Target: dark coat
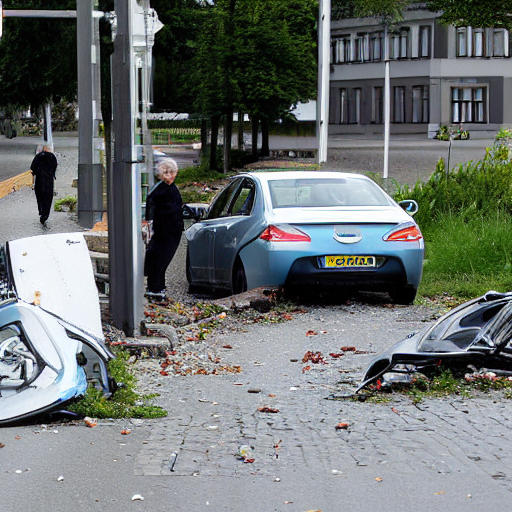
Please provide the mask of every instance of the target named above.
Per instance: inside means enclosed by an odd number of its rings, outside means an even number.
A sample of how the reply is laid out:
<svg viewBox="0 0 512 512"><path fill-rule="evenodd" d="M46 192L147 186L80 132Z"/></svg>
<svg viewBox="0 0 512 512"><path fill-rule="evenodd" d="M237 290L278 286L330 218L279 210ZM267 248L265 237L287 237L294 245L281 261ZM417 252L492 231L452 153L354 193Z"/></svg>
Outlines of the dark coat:
<svg viewBox="0 0 512 512"><path fill-rule="evenodd" d="M182 199L179 191L174 183L169 185L162 181L156 185L147 197L146 206L146 220L153 220L153 230L155 235L180 234L184 230L184 226L182 210Z"/></svg>
<svg viewBox="0 0 512 512"><path fill-rule="evenodd" d="M36 183L38 179L44 180L47 179L53 179L54 181L57 167L57 160L54 154L50 152L42 151L35 156L31 164L30 168L32 173L36 178Z"/></svg>

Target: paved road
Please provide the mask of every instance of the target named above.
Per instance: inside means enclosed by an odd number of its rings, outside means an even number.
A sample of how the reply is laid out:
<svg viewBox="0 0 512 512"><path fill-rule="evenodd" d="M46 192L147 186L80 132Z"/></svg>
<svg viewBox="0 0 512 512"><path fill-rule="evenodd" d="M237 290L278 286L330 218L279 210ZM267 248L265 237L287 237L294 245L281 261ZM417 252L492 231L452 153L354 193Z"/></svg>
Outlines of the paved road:
<svg viewBox="0 0 512 512"><path fill-rule="evenodd" d="M395 178L402 184L407 183L412 185L419 180L426 180L441 157L448 159L448 142L430 140L414 135L402 135L393 137L390 143L389 176ZM382 173L383 165L383 141L378 138L359 139L349 136L345 137L333 136L329 139L328 161L324 166L324 170L335 170ZM0 182L28 170L38 144L42 144L40 137L17 137L9 140L0 135ZM467 141L453 141L450 155L450 167L462 162L481 159L485 154L485 148L493 144L491 139L471 139ZM270 143L271 149L316 149L317 141L314 137L271 137ZM58 158L63 155L70 159L74 158L77 166L78 140L76 134L64 134L56 133L54 139L55 150ZM200 158L197 151L176 146L171 150L166 146L162 146L161 150L171 153L181 168L191 165Z"/></svg>
<svg viewBox="0 0 512 512"><path fill-rule="evenodd" d="M81 424L13 427L0 429L0 470L2 474L0 512L51 512L86 511L124 512L128 509L156 512L246 511L251 512L317 510L359 512L375 509L385 512L426 511L509 510L512 486L511 404L498 396L466 400L455 396L414 403L408 398L394 397L391 402L369 403L326 399L345 392L358 378L371 356L432 320L433 310L423 306L389 307L381 303L352 303L322 307L313 305L284 323L239 324L236 329L220 326L207 340L213 354L229 365L241 365L242 373L211 376L168 377L160 375L158 361L148 360L136 363L143 390L159 392L158 403L168 410L169 417L157 420L104 422L92 430ZM71 215L52 213L46 230L39 225L33 192L27 188L0 200L0 240L49 232L79 230ZM169 270L167 281L178 297L184 297L184 244ZM60 176L65 184L75 173L71 150L61 150ZM235 457L238 448L245 443L254 446L254 464L245 464ZM328 365L301 364L302 357L308 350L322 352ZM330 358L344 345L353 345L362 353ZM263 404L280 410L275 414L257 412ZM348 422L348 430L334 430L338 422ZM173 472L169 471L173 452L178 454ZM145 501L131 501L135 494L143 495ZM129 435L120 434L126 428L132 429ZM317 335L305 335L313 329Z"/></svg>
<svg viewBox="0 0 512 512"><path fill-rule="evenodd" d="M326 308L313 307L286 323L246 325L243 331L221 330L209 341L224 362L241 365L243 373L212 376L162 377L156 364L146 360L145 387L160 392L159 403L167 408L170 416L160 420L104 422L93 430L81 425L4 428L0 432L0 465L2 469L1 512L47 512L87 511L124 512L128 509L157 512L247 511L252 512L317 510L359 512L378 509L384 512L496 510L509 510L512 486L510 433L512 426L509 402L499 399L464 400L457 397L425 401L415 406L409 398L379 404L328 400L329 395L346 390L340 382L356 378L372 354L351 354L335 360L326 354L339 351L341 345L352 344L361 351L376 352L429 320L431 311L418 307L390 307L353 304ZM328 362L305 371L301 359L307 350L321 351ZM245 464L235 456L238 448L246 443L254 447L254 463ZM275 414L257 412L263 404L279 409ZM337 422L348 422L348 430L335 431ZM178 455L171 473L170 469L173 451ZM131 501L135 494L143 495L144 501ZM305 336L308 329L319 333L315 336ZM132 429L129 435L120 434L124 428ZM261 389L260 393L248 393L248 389ZM233 349L219 348L229 344Z"/></svg>

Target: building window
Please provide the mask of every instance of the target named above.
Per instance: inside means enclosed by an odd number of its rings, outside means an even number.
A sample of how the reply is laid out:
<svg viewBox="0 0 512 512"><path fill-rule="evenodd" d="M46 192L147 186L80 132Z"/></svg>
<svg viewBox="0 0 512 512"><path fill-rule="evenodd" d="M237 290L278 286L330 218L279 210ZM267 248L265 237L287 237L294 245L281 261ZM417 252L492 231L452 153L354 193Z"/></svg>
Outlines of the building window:
<svg viewBox="0 0 512 512"><path fill-rule="evenodd" d="M478 57L484 57L485 39L485 33L483 29L473 29L473 56Z"/></svg>
<svg viewBox="0 0 512 512"><path fill-rule="evenodd" d="M452 123L464 123L468 122L473 123L486 123L485 102L486 90L485 86L480 88L452 88Z"/></svg>
<svg viewBox="0 0 512 512"><path fill-rule="evenodd" d="M372 123L381 124L383 123L383 87L374 87L372 91Z"/></svg>
<svg viewBox="0 0 512 512"><path fill-rule="evenodd" d="M430 57L430 28L431 27L427 26L420 27L419 48L419 58L426 58Z"/></svg>
<svg viewBox="0 0 512 512"><path fill-rule="evenodd" d="M340 90L340 124L349 124L349 105L348 90L344 88Z"/></svg>
<svg viewBox="0 0 512 512"><path fill-rule="evenodd" d="M332 40L331 49L331 63L337 64L346 62L350 62L351 58L351 45L350 36L341 36Z"/></svg>
<svg viewBox="0 0 512 512"><path fill-rule="evenodd" d="M379 33L373 33L371 36L371 54L372 52L371 59L373 61L380 61L382 57L382 43L383 35L380 31Z"/></svg>
<svg viewBox="0 0 512 512"><path fill-rule="evenodd" d="M394 110L393 108L394 115L393 119L395 123L405 123L405 87L400 86L398 87L394 87Z"/></svg>
<svg viewBox="0 0 512 512"><path fill-rule="evenodd" d="M457 56L460 57L466 57L467 55L467 27L457 28Z"/></svg>
<svg viewBox="0 0 512 512"><path fill-rule="evenodd" d="M412 115L413 113L412 123L427 123L429 120L429 86L417 86L412 89L413 96L413 100L412 104L413 110Z"/></svg>
<svg viewBox="0 0 512 512"><path fill-rule="evenodd" d="M359 34L356 36L355 43L355 61L358 62L363 62L364 48L364 38L363 34Z"/></svg>
<svg viewBox="0 0 512 512"><path fill-rule="evenodd" d="M389 41L389 58L392 59L398 59L400 55L400 35L395 33L390 36Z"/></svg>
<svg viewBox="0 0 512 512"><path fill-rule="evenodd" d="M357 87L354 91L353 104L353 108L350 109L350 115L351 113L350 119L351 123L360 124L361 120L361 89Z"/></svg>
<svg viewBox="0 0 512 512"><path fill-rule="evenodd" d="M410 29L406 28L390 35L389 57L391 59L404 59L408 57L409 53L408 46L409 48L409 30Z"/></svg>
<svg viewBox="0 0 512 512"><path fill-rule="evenodd" d="M404 59L408 57L409 55L408 46L409 48L409 30L407 29L403 29L400 33L400 58Z"/></svg>
<svg viewBox="0 0 512 512"><path fill-rule="evenodd" d="M370 61L370 36L369 34L365 34L363 38L363 60L366 62Z"/></svg>
<svg viewBox="0 0 512 512"><path fill-rule="evenodd" d="M495 29L492 33L492 41L493 47L492 56L497 57L505 57L505 33L504 29Z"/></svg>

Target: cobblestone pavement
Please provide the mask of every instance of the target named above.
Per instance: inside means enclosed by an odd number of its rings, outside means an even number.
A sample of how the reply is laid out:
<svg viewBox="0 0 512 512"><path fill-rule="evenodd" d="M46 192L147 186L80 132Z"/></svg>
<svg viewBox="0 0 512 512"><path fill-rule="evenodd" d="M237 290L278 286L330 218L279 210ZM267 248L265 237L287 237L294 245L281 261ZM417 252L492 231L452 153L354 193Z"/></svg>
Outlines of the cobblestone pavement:
<svg viewBox="0 0 512 512"><path fill-rule="evenodd" d="M344 479L372 481L400 487L409 482L402 490L402 499L410 504L419 498L425 503L415 503L414 510L440 510L432 500L449 492L445 500L466 511L489 498L487 489L493 488L496 501L509 499L512 488L511 455L509 441L512 425L509 402L500 395L469 399L454 396L428 399L415 405L410 397L395 395L383 404L336 399L351 390L371 356L432 320L433 310L427 307L396 307L357 304L327 308L313 308L286 323L248 326L242 330L220 332L211 340L212 347L224 363L242 366L241 374L213 376L161 377L157 361L142 360L137 364L142 389L161 393L160 403L169 410L169 416L154 423L136 458L136 475L168 477L182 476L263 478L273 480L298 472L310 473L330 488L342 490ZM241 445L251 445L255 462L246 464L235 456ZM326 364L301 363L306 351L321 352ZM339 353L342 345L355 346L356 352L349 351L336 359L329 353ZM277 413L261 412L257 409L266 406L277 409ZM388 504L380 510L402 510L401 506ZM335 429L337 423L348 423L348 429ZM368 491L373 498L379 494L378 488ZM307 336L309 330L317 334ZM349 510L367 510L356 507Z"/></svg>
<svg viewBox="0 0 512 512"><path fill-rule="evenodd" d="M217 375L163 376L159 359L142 359L135 364L142 391L160 393L156 401L168 411L168 418L140 421L129 436L121 436L119 421L90 430L82 426L59 427L59 435L44 434L30 426L6 428L1 430L0 470L2 474L0 512L20 511L19 495L23 494L23 511L68 512L71 502L75 510L125 512L130 506L142 511L161 512L172 510L187 512L219 511L248 512L324 510L361 512L374 509L386 512L446 510L509 510L512 486L511 403L498 393L467 400L456 396L426 399L415 405L410 397L395 395L382 404L336 399L352 389L372 356L431 321L438 312L427 306L390 306L380 302L349 302L328 307L306 306L306 312L291 314L292 320L280 323L220 323L205 340L212 356L233 367L239 365L242 372ZM44 232L38 222L33 190L25 188L0 200L0 241ZM166 275L173 298L187 300L184 272L184 243ZM47 232L65 232L80 229L71 215L52 212ZM76 170L71 157L56 145L60 152L59 177L68 180ZM253 446L254 463L246 463L235 456L242 445ZM307 351L321 352L327 365L301 362ZM338 358L328 355L342 353L341 346L356 347ZM146 497L144 501L130 501L136 492ZM261 407L276 408L279 412L260 412ZM340 423L347 423L347 429L334 429ZM64 483L56 483L59 475L64 475Z"/></svg>

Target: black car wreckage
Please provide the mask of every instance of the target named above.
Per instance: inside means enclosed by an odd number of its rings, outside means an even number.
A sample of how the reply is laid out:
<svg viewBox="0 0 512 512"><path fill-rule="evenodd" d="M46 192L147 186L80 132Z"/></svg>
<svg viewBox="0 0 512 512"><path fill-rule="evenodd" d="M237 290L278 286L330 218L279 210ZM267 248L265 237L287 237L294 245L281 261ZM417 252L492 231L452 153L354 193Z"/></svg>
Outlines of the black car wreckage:
<svg viewBox="0 0 512 512"><path fill-rule="evenodd" d="M433 324L407 337L373 359L366 371L356 393L369 386L388 387L395 382L409 383L414 374L420 373L428 376L439 367L448 368L454 371L481 370L491 371L504 375L512 375L512 292L501 293L489 291L485 295L461 304L442 316Z"/></svg>

